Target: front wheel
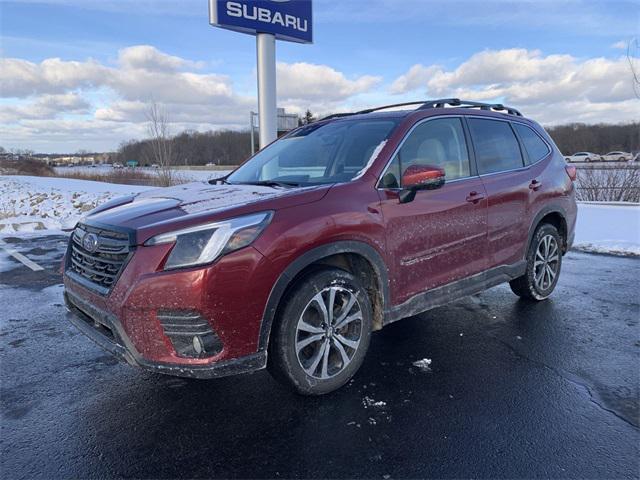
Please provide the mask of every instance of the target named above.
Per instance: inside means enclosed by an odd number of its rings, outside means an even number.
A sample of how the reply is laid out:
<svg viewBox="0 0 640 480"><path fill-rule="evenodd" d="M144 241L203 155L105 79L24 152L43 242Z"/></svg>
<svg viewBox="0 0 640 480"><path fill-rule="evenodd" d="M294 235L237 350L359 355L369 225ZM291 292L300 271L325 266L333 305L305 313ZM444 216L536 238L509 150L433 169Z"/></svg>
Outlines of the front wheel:
<svg viewBox="0 0 640 480"><path fill-rule="evenodd" d="M535 232L526 258L527 267L524 275L511 281L510 286L513 292L520 297L531 300L540 301L549 297L555 288L559 278L562 260L562 253L561 248L562 240L556 228L549 224L542 224Z"/></svg>
<svg viewBox="0 0 640 480"><path fill-rule="evenodd" d="M370 300L365 288L355 276L348 272L333 267L313 272L301 278L286 297L275 321L269 346L268 369L276 379L302 394L317 395L328 393L339 388L352 378L361 365L369 345L372 326L372 309Z"/></svg>

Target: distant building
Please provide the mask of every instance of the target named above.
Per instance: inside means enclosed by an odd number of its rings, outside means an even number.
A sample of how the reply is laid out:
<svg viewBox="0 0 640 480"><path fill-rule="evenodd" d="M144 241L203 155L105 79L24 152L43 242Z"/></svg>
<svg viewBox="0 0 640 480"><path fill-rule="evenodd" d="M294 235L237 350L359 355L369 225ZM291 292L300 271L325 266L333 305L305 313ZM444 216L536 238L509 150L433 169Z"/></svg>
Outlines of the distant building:
<svg viewBox="0 0 640 480"><path fill-rule="evenodd" d="M291 130L298 127L298 115L287 113L284 108L277 108L277 133L278 137ZM252 155L256 150L255 138L259 129L259 120L258 113L252 111L250 114L251 147Z"/></svg>

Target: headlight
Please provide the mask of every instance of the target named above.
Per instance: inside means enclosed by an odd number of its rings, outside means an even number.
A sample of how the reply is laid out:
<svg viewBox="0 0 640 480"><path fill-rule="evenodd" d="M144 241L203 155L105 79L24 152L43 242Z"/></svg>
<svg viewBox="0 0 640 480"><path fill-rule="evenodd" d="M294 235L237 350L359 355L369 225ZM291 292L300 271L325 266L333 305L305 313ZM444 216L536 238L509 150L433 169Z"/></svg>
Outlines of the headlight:
<svg viewBox="0 0 640 480"><path fill-rule="evenodd" d="M164 268L169 269L199 265L209 263L221 256L249 245L255 240L269 223L274 213L269 211L238 217L231 219L187 228L155 236L145 242L145 246L175 243Z"/></svg>

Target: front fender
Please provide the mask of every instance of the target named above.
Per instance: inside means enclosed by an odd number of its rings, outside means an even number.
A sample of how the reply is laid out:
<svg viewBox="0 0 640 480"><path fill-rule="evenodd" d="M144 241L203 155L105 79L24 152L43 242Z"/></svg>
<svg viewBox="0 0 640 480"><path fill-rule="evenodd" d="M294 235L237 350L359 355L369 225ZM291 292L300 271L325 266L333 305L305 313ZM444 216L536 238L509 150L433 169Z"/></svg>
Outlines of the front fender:
<svg viewBox="0 0 640 480"><path fill-rule="evenodd" d="M302 254L292 261L280 275L271 290L264 312L260 330L258 351L266 350L268 346L270 333L277 309L284 294L294 278L307 267L317 261L330 256L343 253L357 254L366 259L373 267L378 277L381 290L383 303L382 307L385 318L388 314L389 302L389 284L387 267L378 251L368 244L360 241L345 240L332 242L312 249Z"/></svg>

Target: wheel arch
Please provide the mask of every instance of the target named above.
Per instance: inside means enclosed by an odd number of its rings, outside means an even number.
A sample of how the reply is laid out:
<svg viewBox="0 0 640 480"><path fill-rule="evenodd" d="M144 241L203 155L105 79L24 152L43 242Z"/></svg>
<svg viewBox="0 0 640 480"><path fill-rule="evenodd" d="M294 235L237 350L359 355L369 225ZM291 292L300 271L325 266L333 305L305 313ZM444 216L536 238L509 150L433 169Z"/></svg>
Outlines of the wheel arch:
<svg viewBox="0 0 640 480"><path fill-rule="evenodd" d="M260 330L258 351L262 351L267 349L272 326L282 300L287 292L301 276L313 269L328 266L340 268L350 272L361 279L371 296L374 315L374 331L382 328L389 303L389 286L387 268L381 255L377 250L368 244L360 241L337 241L315 248L304 253L291 262L280 275L272 288L264 310Z"/></svg>
<svg viewBox="0 0 640 480"><path fill-rule="evenodd" d="M536 216L535 216L528 233L527 248L525 251L525 257L529 250L533 236L537 228L543 223L548 223L556 227L562 239L562 249L563 253L566 253L568 245L568 227L565 210L559 206L548 206L539 211Z"/></svg>

